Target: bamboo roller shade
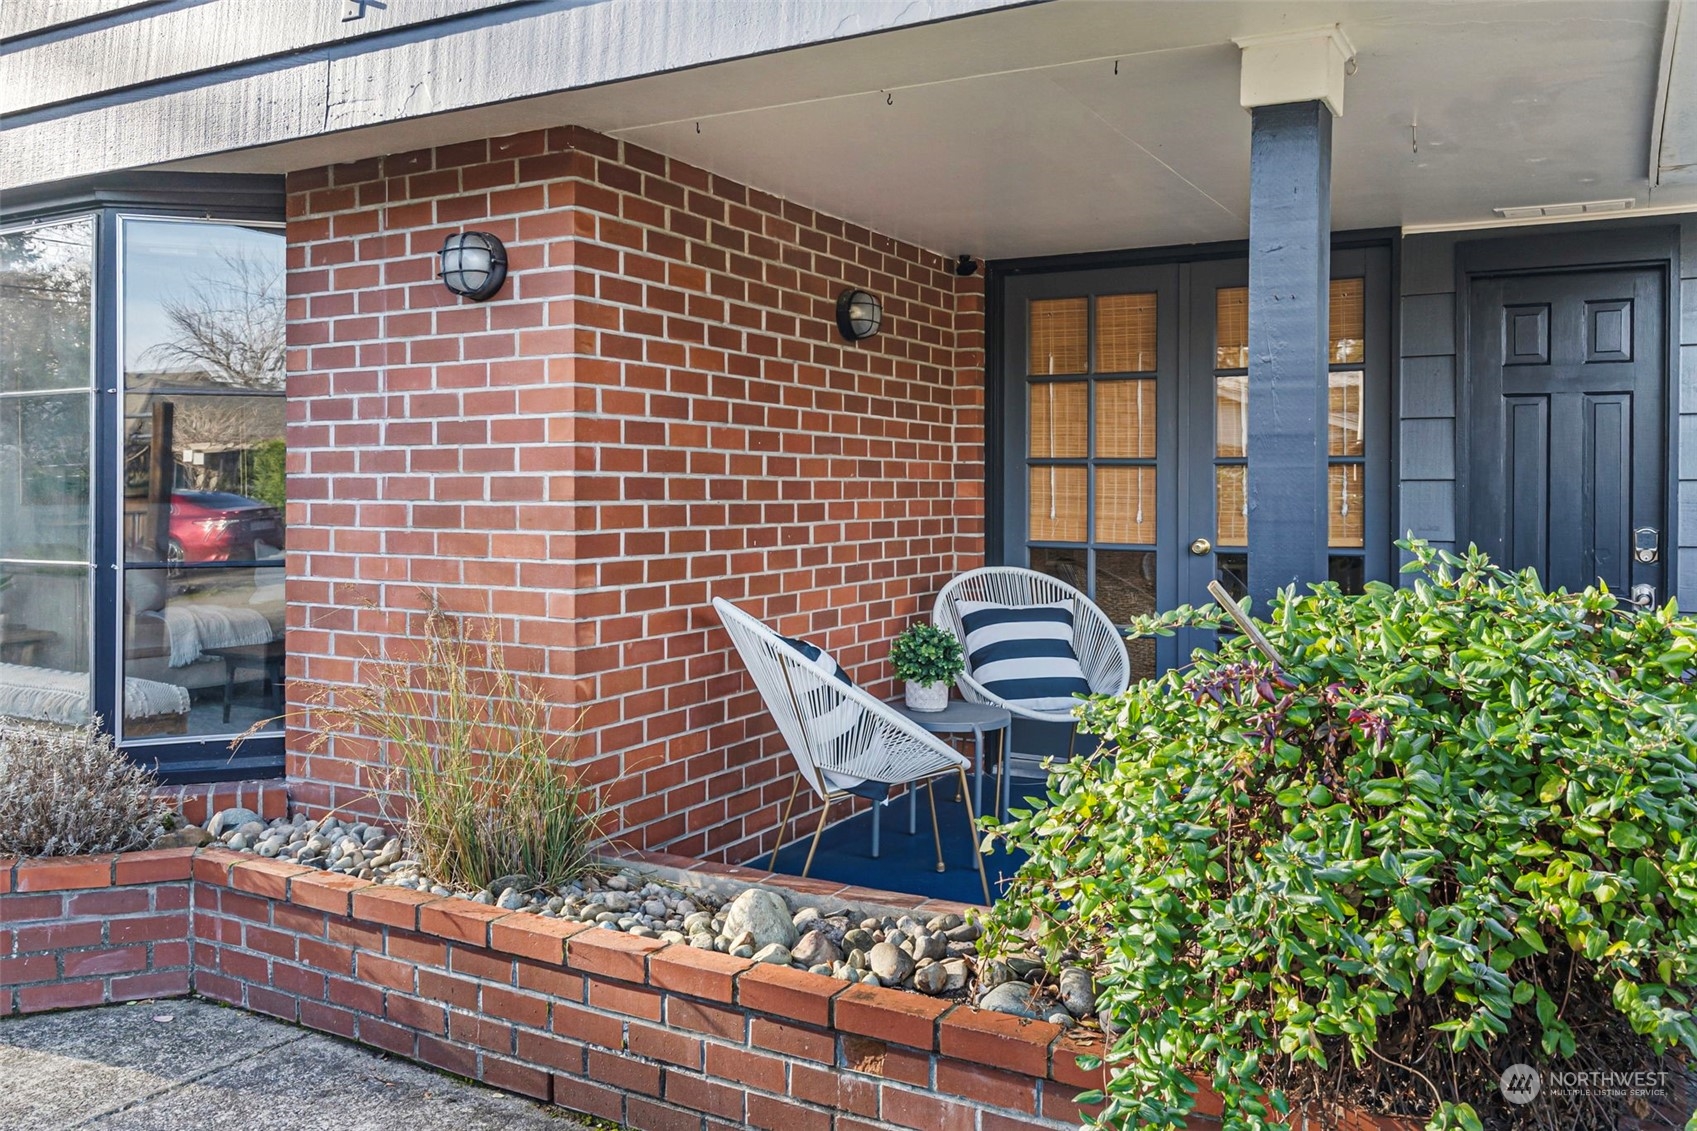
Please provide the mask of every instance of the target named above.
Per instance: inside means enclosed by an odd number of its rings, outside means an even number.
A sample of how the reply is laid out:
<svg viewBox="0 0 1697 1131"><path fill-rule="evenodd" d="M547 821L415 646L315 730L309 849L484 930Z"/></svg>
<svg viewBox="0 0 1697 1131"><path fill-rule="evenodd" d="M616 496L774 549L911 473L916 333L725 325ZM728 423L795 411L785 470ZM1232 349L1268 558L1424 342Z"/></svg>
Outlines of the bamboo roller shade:
<svg viewBox="0 0 1697 1131"><path fill-rule="evenodd" d="M1331 464L1328 469L1329 546L1336 548L1360 548L1364 546L1363 468L1361 464ZM1247 546L1246 469L1241 465L1216 466L1216 503L1217 509L1216 542L1221 548Z"/></svg>
<svg viewBox="0 0 1697 1131"><path fill-rule="evenodd" d="M1333 279L1329 289L1329 335L1328 358L1331 363L1360 363L1364 356L1364 279ZM1249 365L1247 287L1218 288L1216 295L1216 350L1215 369L1246 369Z"/></svg>

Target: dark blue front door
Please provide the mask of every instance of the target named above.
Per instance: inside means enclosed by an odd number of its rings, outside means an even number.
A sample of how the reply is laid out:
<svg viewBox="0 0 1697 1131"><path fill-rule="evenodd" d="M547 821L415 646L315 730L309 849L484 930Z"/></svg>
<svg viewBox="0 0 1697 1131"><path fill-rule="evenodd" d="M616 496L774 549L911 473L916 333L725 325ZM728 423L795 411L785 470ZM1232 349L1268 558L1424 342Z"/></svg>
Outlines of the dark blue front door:
<svg viewBox="0 0 1697 1131"><path fill-rule="evenodd" d="M1657 269L1634 269L1475 278L1469 294L1470 370L1474 377L1470 434L1474 540L1511 569L1534 568L1548 587L1580 588L1600 580L1621 597L1643 601L1665 596L1665 402L1663 274Z"/></svg>

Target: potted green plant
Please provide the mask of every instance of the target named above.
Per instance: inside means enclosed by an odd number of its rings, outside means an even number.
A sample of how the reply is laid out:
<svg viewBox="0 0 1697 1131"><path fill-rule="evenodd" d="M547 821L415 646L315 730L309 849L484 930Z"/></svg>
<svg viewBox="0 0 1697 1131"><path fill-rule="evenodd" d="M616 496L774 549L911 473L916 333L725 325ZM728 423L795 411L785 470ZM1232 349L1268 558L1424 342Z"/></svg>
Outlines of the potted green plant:
<svg viewBox="0 0 1697 1131"><path fill-rule="evenodd" d="M924 622L915 622L893 641L890 657L896 676L905 681L906 704L911 711L936 712L946 709L949 697L949 685L965 669L961 644L952 633Z"/></svg>

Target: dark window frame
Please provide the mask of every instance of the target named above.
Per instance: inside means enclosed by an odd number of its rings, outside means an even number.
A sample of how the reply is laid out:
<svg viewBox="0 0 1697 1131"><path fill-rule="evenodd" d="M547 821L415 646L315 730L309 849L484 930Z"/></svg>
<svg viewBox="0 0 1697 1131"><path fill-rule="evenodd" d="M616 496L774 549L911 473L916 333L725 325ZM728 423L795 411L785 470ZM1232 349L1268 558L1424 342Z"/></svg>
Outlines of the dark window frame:
<svg viewBox="0 0 1697 1131"><path fill-rule="evenodd" d="M135 173L119 177L77 181L8 193L0 218L0 227L11 228L85 216L94 218L94 403L90 513L93 561L91 707L106 721L120 716L123 553L119 536L122 520L122 454L123 368L119 353L122 308L119 229L124 218L193 220L282 227L285 221L283 178L271 176ZM166 783L194 783L278 777L284 773L284 732L254 736L232 751L230 738L163 737L126 741L121 748L135 761L155 771Z"/></svg>

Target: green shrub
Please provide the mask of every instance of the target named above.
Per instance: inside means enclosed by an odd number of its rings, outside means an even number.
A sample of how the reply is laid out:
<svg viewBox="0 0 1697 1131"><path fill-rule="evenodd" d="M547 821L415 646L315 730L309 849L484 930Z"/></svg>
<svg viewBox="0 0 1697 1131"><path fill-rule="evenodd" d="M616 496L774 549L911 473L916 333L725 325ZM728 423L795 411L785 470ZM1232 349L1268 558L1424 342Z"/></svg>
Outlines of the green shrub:
<svg viewBox="0 0 1697 1131"><path fill-rule="evenodd" d="M1084 706L1086 727L1109 738L1113 755L1055 768L1046 807L1017 815L1002 835L1030 858L991 918L991 944L1012 944L1015 932L1097 961L1105 1020L1115 1029L1102 1124L1180 1128L1193 1099L1189 1076L1209 1080L1225 1101L1225 1128L1261 1128L1290 1106L1340 1095L1354 1072L1356 1100L1430 1118L1429 1128L1616 1126L1624 1106L1547 1095L1521 1109L1498 1098L1495 1072L1517 1060L1620 1071L1664 1067L1697 1049L1691 1002L1697 971L1697 627L1667 609L1629 616L1606 590L1546 594L1531 573L1506 574L1475 551L1463 557L1407 542L1417 576L1406 589L1371 583L1362 597L1345 597L1331 583L1278 601L1265 631L1285 663L1281 672L1236 635L1188 667ZM1220 623L1216 611L1182 610L1139 623L1144 633Z"/></svg>
<svg viewBox="0 0 1697 1131"><path fill-rule="evenodd" d="M922 621L913 624L896 637L892 644L890 658L896 678L926 685L951 682L965 669L961 644L951 632Z"/></svg>
<svg viewBox="0 0 1697 1131"><path fill-rule="evenodd" d="M161 785L154 775L130 761L116 749L111 737L92 725L71 728L0 718L0 856L52 856L125 851L148 848L172 820L172 808L155 796Z"/></svg>
<svg viewBox="0 0 1697 1131"><path fill-rule="evenodd" d="M486 620L480 639L469 637L464 618L445 611L430 597L423 639L416 661L376 661L363 670L360 684L327 688L313 698L327 724L385 741L393 777L384 783L405 799L404 813L390 815L403 823L409 850L434 880L479 890L501 877L522 873L536 887L559 887L594 865L601 812L590 807L571 759L576 732L552 732L548 726L549 704L509 669L492 624ZM331 734L321 729L309 746L320 749Z"/></svg>

